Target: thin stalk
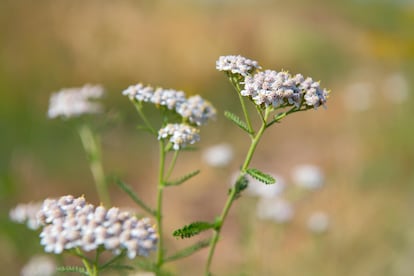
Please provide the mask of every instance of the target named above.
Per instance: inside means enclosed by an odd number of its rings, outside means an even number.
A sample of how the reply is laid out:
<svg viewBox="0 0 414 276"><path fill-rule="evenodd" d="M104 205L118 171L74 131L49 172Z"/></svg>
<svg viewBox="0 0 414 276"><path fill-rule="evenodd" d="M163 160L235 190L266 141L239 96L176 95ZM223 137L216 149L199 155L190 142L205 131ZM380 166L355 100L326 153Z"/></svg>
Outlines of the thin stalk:
<svg viewBox="0 0 414 276"><path fill-rule="evenodd" d="M174 150L174 154L170 163L169 169L168 169L166 174L165 179L166 180L168 181L169 177L170 177L173 170L175 166L179 152L177 149L175 152Z"/></svg>
<svg viewBox="0 0 414 276"><path fill-rule="evenodd" d="M97 192L100 200L104 206L109 207L111 204L110 197L108 192L107 185L103 168L102 163L101 150L100 144L97 138L93 134L90 128L86 125L82 125L78 130L84 149L88 156L90 169L94 180Z"/></svg>
<svg viewBox="0 0 414 276"><path fill-rule="evenodd" d="M246 122L248 126L249 132L252 133L253 131L252 125L249 117L248 112L246 107L245 102L242 95L239 92L238 94L242 109Z"/></svg>
<svg viewBox="0 0 414 276"><path fill-rule="evenodd" d="M139 114L139 115L143 121L146 126L151 132L152 133L156 135L157 133L158 132L154 129L142 110L142 103L136 103L134 104Z"/></svg>
<svg viewBox="0 0 414 276"><path fill-rule="evenodd" d="M249 114L247 110L245 102L243 97L240 93L241 89L238 81L229 76L230 81L233 86L237 92L242 109L244 115L248 128L249 132L252 133L253 131L253 129Z"/></svg>
<svg viewBox="0 0 414 276"><path fill-rule="evenodd" d="M96 265L94 265L90 264L86 258L82 258L82 262L89 276L97 276L98 274L97 268ZM76 248L76 252L77 254L82 255L79 248Z"/></svg>
<svg viewBox="0 0 414 276"><path fill-rule="evenodd" d="M160 157L158 182L157 193L157 203L156 218L158 230L158 241L157 264L156 262L157 268L161 268L164 261L163 258L164 253L163 242L163 238L162 215L162 209L163 197L164 181L165 159L165 148L164 141L160 139L159 143Z"/></svg>
<svg viewBox="0 0 414 276"><path fill-rule="evenodd" d="M210 250L208 256L205 272L205 275L210 275L210 269L216 246L219 239L220 233L225 220L236 197L237 191L235 185L231 190L221 214L217 221L217 227L215 228L213 236L210 245ZM239 178L243 176L246 172L250 163L257 146L266 128L266 121L270 112L267 108L265 114L264 119L261 126L259 130L256 134L252 139L251 144L242 167L240 170Z"/></svg>

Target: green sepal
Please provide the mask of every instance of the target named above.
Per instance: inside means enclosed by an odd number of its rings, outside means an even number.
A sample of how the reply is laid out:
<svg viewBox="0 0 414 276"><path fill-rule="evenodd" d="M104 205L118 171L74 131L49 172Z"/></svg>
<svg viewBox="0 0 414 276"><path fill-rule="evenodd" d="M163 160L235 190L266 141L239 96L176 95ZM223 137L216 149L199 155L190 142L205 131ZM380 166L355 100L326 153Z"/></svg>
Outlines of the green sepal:
<svg viewBox="0 0 414 276"><path fill-rule="evenodd" d="M129 195L132 200L143 209L149 213L154 216L156 216L156 211L151 208L142 201L132 189L132 188L125 183L121 180L120 179L115 177L114 179L117 185L128 195Z"/></svg>
<svg viewBox="0 0 414 276"><path fill-rule="evenodd" d="M179 251L173 255L166 258L165 258L164 262L168 262L177 260L191 255L197 251L209 246L210 244L210 239L206 239L198 242L197 243L183 249Z"/></svg>
<svg viewBox="0 0 414 276"><path fill-rule="evenodd" d="M274 184L276 181L272 176L264 173L257 169L250 168L252 169L247 169L247 171L246 172L254 178L259 181L266 184Z"/></svg>
<svg viewBox="0 0 414 276"><path fill-rule="evenodd" d="M76 266L58 266L56 269L57 272L65 272L63 273L71 272L78 273L82 275L89 276L89 274L85 268Z"/></svg>
<svg viewBox="0 0 414 276"><path fill-rule="evenodd" d="M245 122L241 120L238 116L233 113L232 113L229 111L225 111L224 116L225 114L225 117L232 121L234 123L240 128L245 131L249 134L253 134L253 133L249 128Z"/></svg>
<svg viewBox="0 0 414 276"><path fill-rule="evenodd" d="M181 239L188 238L189 238L209 229L215 228L215 224L213 224L209 222L204 222L200 221L198 222L194 222L188 225L187 225L180 229L178 229L173 232L173 236L176 237L180 237Z"/></svg>
<svg viewBox="0 0 414 276"><path fill-rule="evenodd" d="M200 172L200 170L196 170L192 172L185 175L178 179L173 181L169 181L164 184L164 186L176 186L181 184L193 177L199 174Z"/></svg>

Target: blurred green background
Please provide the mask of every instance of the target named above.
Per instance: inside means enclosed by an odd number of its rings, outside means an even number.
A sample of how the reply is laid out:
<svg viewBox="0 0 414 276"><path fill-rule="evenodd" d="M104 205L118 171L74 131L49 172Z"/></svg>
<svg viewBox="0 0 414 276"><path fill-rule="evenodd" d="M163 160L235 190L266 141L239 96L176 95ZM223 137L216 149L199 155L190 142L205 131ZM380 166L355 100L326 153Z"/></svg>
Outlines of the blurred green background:
<svg viewBox="0 0 414 276"><path fill-rule="evenodd" d="M128 86L140 82L202 95L215 105L219 113L217 120L202 129L200 149L223 141L234 143L237 158L228 169L218 170L207 167L201 160L198 152L185 153L178 170L187 171L202 168L202 174L184 186L166 192L166 233L194 220L212 219L220 212L225 200L229 176L238 168L249 140L222 115L225 110L238 111L235 94L223 74L215 70L215 62L220 55L239 54L258 61L263 67L311 76L332 91L327 108L293 115L266 134L253 161L254 166L288 176L291 167L299 163L315 163L323 169L326 179L325 187L300 203L293 221L280 232L280 227L257 221L240 211L249 209L249 200L237 202L225 227L213 268L219 275L414 275L414 142L414 2L409 0L285 1L224 0L150 1L37 1L1 0L0 6L0 263L3 275L16 275L31 256L42 252L35 233L8 221L8 211L20 202L38 201L67 194L84 195L91 202L98 203L86 158L76 133L69 123L58 120L48 120L46 116L50 94L64 87L79 87L86 83L101 84L106 88L105 105L109 121L96 123L102 134L106 172L119 174L152 204L154 199L157 152L156 143L135 128L138 120L132 105L120 92ZM331 230L323 236L314 238L303 225L307 214L316 209L325 210L331 218ZM179 275L200 275L207 252L203 251L168 267ZM116 206L129 207L134 205L116 186L110 186ZM185 243L172 238L168 241L171 248L181 248ZM256 233L245 233L245 225L258 224ZM253 242L245 243L247 234Z"/></svg>

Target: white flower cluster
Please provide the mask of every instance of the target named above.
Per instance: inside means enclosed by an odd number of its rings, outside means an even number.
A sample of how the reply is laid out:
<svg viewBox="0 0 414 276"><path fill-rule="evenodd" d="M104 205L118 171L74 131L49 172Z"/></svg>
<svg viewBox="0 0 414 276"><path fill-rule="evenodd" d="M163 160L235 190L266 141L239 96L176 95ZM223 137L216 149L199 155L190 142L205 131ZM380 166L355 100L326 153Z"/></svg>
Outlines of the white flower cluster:
<svg viewBox="0 0 414 276"><path fill-rule="evenodd" d="M216 111L210 103L198 95L187 98L184 92L171 89L165 89L159 88L155 89L149 86L144 86L142 83L130 86L122 92L123 95L128 96L131 100L135 100L141 102L147 102L155 104L157 106L165 106L170 110L174 110L181 116L188 119L190 122L199 126L205 124L210 119L214 118L216 114Z"/></svg>
<svg viewBox="0 0 414 276"><path fill-rule="evenodd" d="M292 77L288 72L279 72L272 70L266 70L251 76L246 76L244 83L244 88L241 92L241 95L249 97L254 101L256 105L272 106L276 108L281 106L294 105L298 108L301 106L303 101L309 106L317 107L325 104L329 93L326 89L321 89L319 83L314 81L309 77L305 79L300 73Z"/></svg>
<svg viewBox="0 0 414 276"><path fill-rule="evenodd" d="M256 69L260 69L261 67L259 66L257 61L251 60L246 58L239 55L235 56L236 55L230 55L228 56L220 56L218 60L216 62L216 69L220 71L225 71L230 72L234 74L239 74L245 77L247 76L251 73Z"/></svg>
<svg viewBox="0 0 414 276"><path fill-rule="evenodd" d="M19 223L26 223L27 227L33 230L37 229L41 226L36 216L42 205L41 203L28 203L26 204L20 204L18 205L9 212L9 216L12 221Z"/></svg>
<svg viewBox="0 0 414 276"><path fill-rule="evenodd" d="M202 125L206 123L209 118L214 118L216 114L216 110L214 108L209 102L204 100L201 96L197 95L188 98L188 100L184 102L176 108L177 113L183 117L188 118L190 122L195 124L198 126Z"/></svg>
<svg viewBox="0 0 414 276"><path fill-rule="evenodd" d="M156 249L158 238L156 231L146 218L140 220L127 212L122 212L117 208L111 208L108 210L101 206L95 208L92 204L87 204L83 197L75 198L69 195L60 198L56 200L47 198L38 214L39 221L45 225L40 235L41 239L41 244L45 247L45 251L59 254L64 250L75 248L80 248L85 251L89 251L94 250L101 246L115 254L119 254L126 249L127 256L132 259L139 255L144 256L148 256L150 252Z"/></svg>
<svg viewBox="0 0 414 276"><path fill-rule="evenodd" d="M48 114L48 118L55 118L60 116L68 118L73 117L79 116L85 114L89 114L98 113L102 111L102 106L98 103L90 101L90 99L98 99L102 97L104 92L103 87L99 85L86 85L79 88L73 88L63 89L56 93L51 96L49 105Z"/></svg>
<svg viewBox="0 0 414 276"><path fill-rule="evenodd" d="M159 130L158 135L158 139L164 139L169 138L169 140L173 145L173 150L180 150L178 149L183 148L188 144L193 144L200 140L199 131L198 129L185 124L168 124L163 128Z"/></svg>

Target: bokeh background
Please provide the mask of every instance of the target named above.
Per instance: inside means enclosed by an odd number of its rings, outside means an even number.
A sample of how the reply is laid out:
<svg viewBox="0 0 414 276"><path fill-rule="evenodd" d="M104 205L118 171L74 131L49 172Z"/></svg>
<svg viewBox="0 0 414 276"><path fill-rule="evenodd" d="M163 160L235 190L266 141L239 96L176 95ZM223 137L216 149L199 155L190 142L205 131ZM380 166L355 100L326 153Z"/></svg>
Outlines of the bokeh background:
<svg viewBox="0 0 414 276"><path fill-rule="evenodd" d="M324 173L325 186L295 204L295 216L289 224L283 226L255 219L254 199L242 198L236 203L224 228L212 269L219 275L414 275L414 142L414 2L409 0L332 0L256 1L252 0L122 1L39 1L1 0L0 7L0 263L3 275L18 275L21 268L32 256L43 252L35 233L9 221L8 211L19 203L70 194L85 195L88 201L99 204L86 158L76 132L68 122L46 119L49 95L65 87L77 87L87 83L104 85L106 114L97 125L102 137L105 170L120 176L151 204L155 201L155 178L157 167L157 143L136 129L139 119L128 99L120 95L123 89L138 82L200 94L211 101L218 110L217 120L202 129L198 152L184 153L179 160L178 173L200 168L202 173L183 186L166 191L166 233L194 220L212 220L222 209L232 173L237 170L245 153L248 139L222 115L225 109L239 113L236 95L222 73L215 70L215 62L220 55L239 54L258 61L263 67L311 76L332 91L327 108L292 115L267 132L253 160L253 166L284 176L288 185L292 167L302 163L318 165ZM210 168L201 160L200 151L222 141L232 143L236 156L229 166L223 169ZM178 275L201 275L207 250L167 266ZM314 210L322 210L330 216L330 228L324 235L313 235L306 227L306 219ZM110 189L116 206L134 208L133 202L112 183ZM172 252L188 243L169 238L168 245Z"/></svg>

